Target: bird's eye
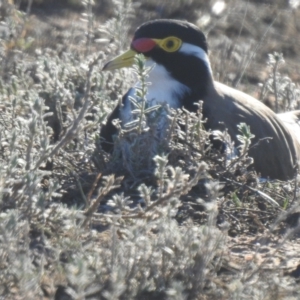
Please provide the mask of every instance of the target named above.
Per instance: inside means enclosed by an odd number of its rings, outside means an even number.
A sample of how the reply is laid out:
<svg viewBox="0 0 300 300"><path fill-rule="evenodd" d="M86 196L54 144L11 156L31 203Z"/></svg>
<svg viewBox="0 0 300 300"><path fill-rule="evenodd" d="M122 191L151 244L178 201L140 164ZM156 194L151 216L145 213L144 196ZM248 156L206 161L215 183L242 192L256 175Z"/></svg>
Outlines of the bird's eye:
<svg viewBox="0 0 300 300"><path fill-rule="evenodd" d="M178 50L181 47L182 43L181 39L177 38L178 37L174 37L170 36L172 37L168 37L162 40L158 43L161 48L167 52L174 52Z"/></svg>

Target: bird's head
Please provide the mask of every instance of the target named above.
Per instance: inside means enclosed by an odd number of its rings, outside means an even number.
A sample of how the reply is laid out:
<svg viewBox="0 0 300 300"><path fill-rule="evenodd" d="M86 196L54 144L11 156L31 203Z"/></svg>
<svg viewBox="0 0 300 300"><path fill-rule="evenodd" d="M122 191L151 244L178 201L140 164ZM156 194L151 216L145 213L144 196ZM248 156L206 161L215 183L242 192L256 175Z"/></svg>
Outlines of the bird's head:
<svg viewBox="0 0 300 300"><path fill-rule="evenodd" d="M162 19L147 22L141 25L135 32L131 45L131 49L106 63L102 70L112 70L131 66L134 61L134 56L138 53L142 53L148 60L152 60L156 64L163 66L171 75L175 79L189 87L193 88L202 82L206 83L207 77L211 78L211 70L207 52L207 46L206 39L203 33L194 25L185 21L173 20L167 20Z"/></svg>

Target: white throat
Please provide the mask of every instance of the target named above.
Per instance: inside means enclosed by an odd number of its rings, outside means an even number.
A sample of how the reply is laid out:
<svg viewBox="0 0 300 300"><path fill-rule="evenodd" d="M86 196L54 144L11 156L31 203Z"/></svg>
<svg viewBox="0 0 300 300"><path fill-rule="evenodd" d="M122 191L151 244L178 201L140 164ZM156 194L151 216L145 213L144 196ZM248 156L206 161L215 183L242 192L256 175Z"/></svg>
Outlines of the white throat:
<svg viewBox="0 0 300 300"><path fill-rule="evenodd" d="M146 81L149 82L147 89L146 99L150 106L161 104L168 104L172 108L178 108L182 106L179 100L184 94L190 90L188 87L171 77L169 72L161 65L155 63L152 59L148 59L145 65L152 68ZM129 122L132 118L131 112L132 106L130 100L126 99L124 106L121 112L121 117L123 122L125 123ZM139 87L140 83L139 82L129 91L128 96L134 97L135 93L135 87Z"/></svg>
<svg viewBox="0 0 300 300"><path fill-rule="evenodd" d="M155 104L164 103L168 104L171 108L176 108L180 107L179 98L185 93L189 91L189 88L183 84L171 77L169 72L165 68L164 66L155 63L151 58L146 61L146 67L153 67L149 74L147 81L151 83L148 87L147 100L151 105L153 100Z"/></svg>

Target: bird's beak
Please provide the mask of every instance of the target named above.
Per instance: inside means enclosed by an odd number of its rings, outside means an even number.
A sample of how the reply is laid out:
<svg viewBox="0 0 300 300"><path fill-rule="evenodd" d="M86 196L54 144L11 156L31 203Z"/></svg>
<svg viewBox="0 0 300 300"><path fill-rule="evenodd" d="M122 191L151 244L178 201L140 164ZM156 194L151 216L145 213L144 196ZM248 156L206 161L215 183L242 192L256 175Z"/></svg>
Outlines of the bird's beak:
<svg viewBox="0 0 300 300"><path fill-rule="evenodd" d="M128 67L132 66L134 62L134 58L137 53L136 51L130 49L126 52L114 58L110 61L105 64L102 70L112 70L119 69L124 67Z"/></svg>

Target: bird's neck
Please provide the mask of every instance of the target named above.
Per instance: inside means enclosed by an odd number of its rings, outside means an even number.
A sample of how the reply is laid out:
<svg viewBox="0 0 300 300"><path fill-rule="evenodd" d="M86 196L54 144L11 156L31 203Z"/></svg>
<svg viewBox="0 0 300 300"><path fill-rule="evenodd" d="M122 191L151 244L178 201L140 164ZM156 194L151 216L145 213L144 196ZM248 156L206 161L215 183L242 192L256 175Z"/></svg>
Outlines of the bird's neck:
<svg viewBox="0 0 300 300"><path fill-rule="evenodd" d="M181 100L181 105L190 111L196 111L199 107L194 104L201 100L205 102L206 99L210 98L210 94L212 94L215 89L214 84L213 76L210 68L203 64L201 64L187 75L185 85L189 88L189 92L184 94Z"/></svg>
<svg viewBox="0 0 300 300"><path fill-rule="evenodd" d="M203 101L205 105L205 101L210 99L210 95L214 93L215 89L212 74L208 72L206 77L202 76L202 74L198 77L198 81L189 86L190 88L190 93L185 94L184 98L182 98L182 106L188 110L194 112L198 110L198 106L195 104L199 102L199 101Z"/></svg>
<svg viewBox="0 0 300 300"><path fill-rule="evenodd" d="M152 60L147 61L147 65L152 67L147 80L150 84L148 88L147 100L152 104L165 103L169 104L170 107L175 108L185 107L185 108L194 112L197 108L194 103L205 98L213 87L213 79L211 70L209 65L206 64L201 61L197 60L197 65L192 67L185 65L181 65L181 68L174 68L162 65L158 63L154 64Z"/></svg>

